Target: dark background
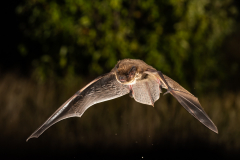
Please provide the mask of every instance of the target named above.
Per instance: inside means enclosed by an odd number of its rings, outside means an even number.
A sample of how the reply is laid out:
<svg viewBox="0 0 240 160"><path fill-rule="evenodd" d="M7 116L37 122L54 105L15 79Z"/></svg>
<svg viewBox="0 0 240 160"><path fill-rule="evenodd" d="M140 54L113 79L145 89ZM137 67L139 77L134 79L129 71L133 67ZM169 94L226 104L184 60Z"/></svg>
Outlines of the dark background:
<svg viewBox="0 0 240 160"><path fill-rule="evenodd" d="M0 159L104 159L180 159L184 158L199 159L239 159L240 140L239 117L240 108L239 75L240 50L239 13L240 3L236 0L226 0L200 1L196 0L166 1L145 1L135 0L131 1L117 0L87 1L83 0L75 1L54 1L34 0L24 1L8 1L1 8L1 28L2 34L0 66L0 132ZM72 95L97 76L110 71L119 59L130 58L141 59L175 80L199 98L202 106L219 129L219 134L213 133L185 111L177 101L169 95L163 96L157 101L154 108L136 102L128 96L123 97L96 105L87 110L81 118L73 118L62 121L53 126L37 139L32 139L26 142L27 137L40 125L63 103Z"/></svg>

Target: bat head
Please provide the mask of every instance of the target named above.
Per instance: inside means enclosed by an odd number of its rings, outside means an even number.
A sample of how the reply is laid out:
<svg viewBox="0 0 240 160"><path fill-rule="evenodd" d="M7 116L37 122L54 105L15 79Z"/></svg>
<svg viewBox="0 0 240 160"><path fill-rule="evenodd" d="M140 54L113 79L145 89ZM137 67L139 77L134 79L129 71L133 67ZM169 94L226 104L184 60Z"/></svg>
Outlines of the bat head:
<svg viewBox="0 0 240 160"><path fill-rule="evenodd" d="M118 61L118 62L115 67L114 67L112 71L115 72L116 78L118 82L126 85L130 85L135 84L136 81L143 78L145 74L144 75L144 71L145 71L148 69L157 70L152 67L146 64L144 61L136 59L125 59Z"/></svg>
<svg viewBox="0 0 240 160"><path fill-rule="evenodd" d="M116 76L116 78L120 83L128 85L136 83L135 82L138 74L137 70L137 66L136 66L133 64L129 64L125 65L117 64L116 67L116 72L115 70Z"/></svg>

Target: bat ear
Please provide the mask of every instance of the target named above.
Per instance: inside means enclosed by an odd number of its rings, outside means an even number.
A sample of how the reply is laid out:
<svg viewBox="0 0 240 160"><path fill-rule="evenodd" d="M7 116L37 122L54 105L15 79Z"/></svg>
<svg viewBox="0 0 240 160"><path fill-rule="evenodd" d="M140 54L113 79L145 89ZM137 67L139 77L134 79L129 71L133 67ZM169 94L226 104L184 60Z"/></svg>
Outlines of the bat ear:
<svg viewBox="0 0 240 160"><path fill-rule="evenodd" d="M128 73L128 74L133 73L135 73L137 69L135 66L132 66Z"/></svg>
<svg viewBox="0 0 240 160"><path fill-rule="evenodd" d="M119 64L120 60L116 65L115 67L118 69L119 68Z"/></svg>
<svg viewBox="0 0 240 160"><path fill-rule="evenodd" d="M119 65L120 61L118 61L118 62L112 70L112 71L117 72L118 72Z"/></svg>

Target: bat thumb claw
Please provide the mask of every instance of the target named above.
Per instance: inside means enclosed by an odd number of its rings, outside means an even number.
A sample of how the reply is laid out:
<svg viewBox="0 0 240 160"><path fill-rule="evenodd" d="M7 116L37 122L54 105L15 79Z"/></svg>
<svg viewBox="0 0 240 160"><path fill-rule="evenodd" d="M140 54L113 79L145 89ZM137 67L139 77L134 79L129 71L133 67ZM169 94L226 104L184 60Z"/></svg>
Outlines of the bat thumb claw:
<svg viewBox="0 0 240 160"><path fill-rule="evenodd" d="M172 88L168 88L167 92L166 92L162 95L165 95L169 93L173 90Z"/></svg>
<svg viewBox="0 0 240 160"><path fill-rule="evenodd" d="M168 91L163 94L164 96L169 93L171 92L169 91Z"/></svg>

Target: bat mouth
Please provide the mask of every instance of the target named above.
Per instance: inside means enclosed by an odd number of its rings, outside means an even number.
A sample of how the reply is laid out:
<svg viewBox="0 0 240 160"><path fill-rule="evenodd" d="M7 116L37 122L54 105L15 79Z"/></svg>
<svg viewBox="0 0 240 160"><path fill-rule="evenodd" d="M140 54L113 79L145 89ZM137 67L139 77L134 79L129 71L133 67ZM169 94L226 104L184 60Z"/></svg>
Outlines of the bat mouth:
<svg viewBox="0 0 240 160"><path fill-rule="evenodd" d="M120 79L118 80L122 83L128 82L124 79Z"/></svg>

